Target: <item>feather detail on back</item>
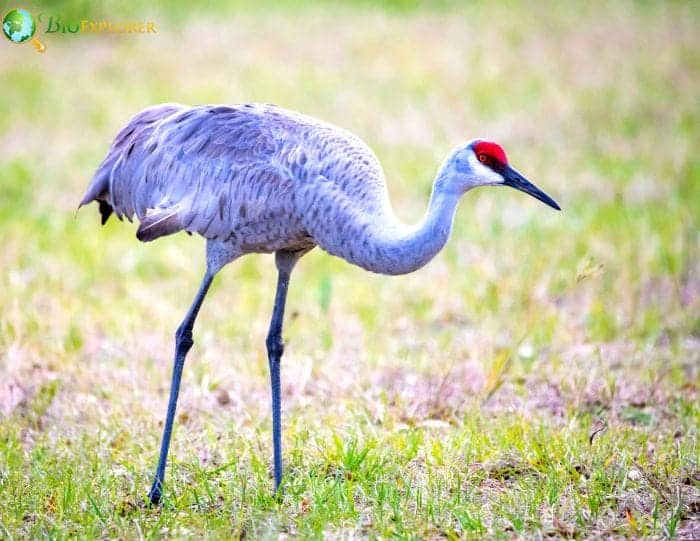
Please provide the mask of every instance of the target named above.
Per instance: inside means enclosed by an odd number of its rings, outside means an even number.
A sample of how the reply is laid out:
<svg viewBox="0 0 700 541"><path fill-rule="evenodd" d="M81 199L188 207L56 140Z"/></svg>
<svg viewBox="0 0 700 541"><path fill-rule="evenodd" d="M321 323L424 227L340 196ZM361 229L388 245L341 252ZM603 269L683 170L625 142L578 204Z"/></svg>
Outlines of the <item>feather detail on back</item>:
<svg viewBox="0 0 700 541"><path fill-rule="evenodd" d="M348 131L306 116L271 105L251 104L188 107L176 104L164 104L141 111L119 132L89 185L80 206L98 200L104 222L112 211L121 219L137 217L141 223L136 236L145 242L180 231L196 232L208 239L237 244L242 252L276 250L283 246L314 245L299 213L298 197L303 197L305 186L321 175L333 182L337 190L351 198L361 211L377 216L390 208L382 171L376 157L362 141Z"/></svg>

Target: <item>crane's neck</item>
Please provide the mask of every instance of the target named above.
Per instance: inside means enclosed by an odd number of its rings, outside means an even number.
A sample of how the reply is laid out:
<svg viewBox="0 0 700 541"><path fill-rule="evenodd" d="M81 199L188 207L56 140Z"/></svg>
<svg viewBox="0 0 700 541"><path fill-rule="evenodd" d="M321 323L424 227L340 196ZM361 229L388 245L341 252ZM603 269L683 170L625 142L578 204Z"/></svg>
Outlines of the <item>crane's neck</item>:
<svg viewBox="0 0 700 541"><path fill-rule="evenodd" d="M411 227L399 221L389 209L384 219L379 222L372 239L374 248L371 259L360 264L367 269L384 274L402 274L409 273L427 264L444 246L448 239L452 229L455 212L462 193L451 189L448 175L443 168L435 180L427 211L419 223Z"/></svg>

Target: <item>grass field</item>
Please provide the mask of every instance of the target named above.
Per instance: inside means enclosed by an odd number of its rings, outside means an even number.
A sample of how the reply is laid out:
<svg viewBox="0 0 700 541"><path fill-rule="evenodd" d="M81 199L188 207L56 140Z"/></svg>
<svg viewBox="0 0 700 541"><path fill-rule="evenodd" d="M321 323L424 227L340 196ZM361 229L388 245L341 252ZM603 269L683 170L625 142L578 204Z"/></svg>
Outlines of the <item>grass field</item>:
<svg viewBox="0 0 700 541"><path fill-rule="evenodd" d="M307 5L280 3L261 11L246 3L197 12L161 3L142 13L137 5L87 13L93 18L156 20L157 36L40 35L49 49L41 56L28 45L0 44L0 229L3 243L0 271L0 539L62 538L476 538L609 537L697 539L700 535L699 371L700 367L700 3L437 3L433 10L408 2ZM115 133L135 111L165 100L187 103L262 101L300 110L351 129L368 142L383 162L395 210L408 223L421 218L438 163L457 142L480 135L503 143L513 164L562 204L561 214L514 190L487 188L465 196L449 244L429 265L412 275L394 278L372 275L315 249L301 261L291 282L283 366L285 492L281 503L271 496L271 427L265 337L273 298L275 271L271 255L248 256L219 274L199 319L185 369L162 509L143 505L156 463L170 376L174 332L193 296L203 272L203 239L179 234L148 245L136 242L133 225L112 220L101 229L96 208L74 209ZM80 19L91 3L79 2L45 9Z"/></svg>

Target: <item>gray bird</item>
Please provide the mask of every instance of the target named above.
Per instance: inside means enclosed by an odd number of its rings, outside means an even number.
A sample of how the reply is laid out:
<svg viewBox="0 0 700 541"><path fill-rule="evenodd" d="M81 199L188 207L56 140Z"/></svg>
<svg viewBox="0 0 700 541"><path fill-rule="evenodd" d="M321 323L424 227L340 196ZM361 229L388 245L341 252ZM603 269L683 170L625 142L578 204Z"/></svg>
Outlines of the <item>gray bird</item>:
<svg viewBox="0 0 700 541"><path fill-rule="evenodd" d="M516 188L559 210L557 203L510 166L501 146L478 138L457 146L438 169L427 211L418 225L405 225L392 212L381 164L367 145L351 132L308 116L272 105L254 104L185 106L165 103L141 111L118 133L107 155L95 174L79 206L97 200L103 225L112 213L131 221L135 215L140 223L136 235L143 242L182 231L206 237L206 271L197 295L176 332L174 368L159 461L148 501L157 505L161 500L165 468L185 356L193 344L192 328L204 298L218 270L246 253L274 253L278 279L271 322L266 341L271 378L275 493L279 494L282 477L280 367L283 352L282 325L290 273L300 257L317 245L329 253L372 272L393 275L409 273L427 264L448 241L458 200L467 190L484 185L504 185Z"/></svg>

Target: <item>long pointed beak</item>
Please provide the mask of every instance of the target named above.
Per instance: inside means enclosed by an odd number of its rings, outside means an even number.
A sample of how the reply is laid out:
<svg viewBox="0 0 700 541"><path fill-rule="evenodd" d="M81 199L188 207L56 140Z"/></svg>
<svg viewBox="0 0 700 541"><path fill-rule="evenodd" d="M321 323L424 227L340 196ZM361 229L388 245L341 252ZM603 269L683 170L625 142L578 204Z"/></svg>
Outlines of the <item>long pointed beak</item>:
<svg viewBox="0 0 700 541"><path fill-rule="evenodd" d="M517 171L510 166L506 166L505 170L502 174L504 178L503 184L524 192L528 194L557 210L561 210L560 206L549 196L532 183Z"/></svg>

